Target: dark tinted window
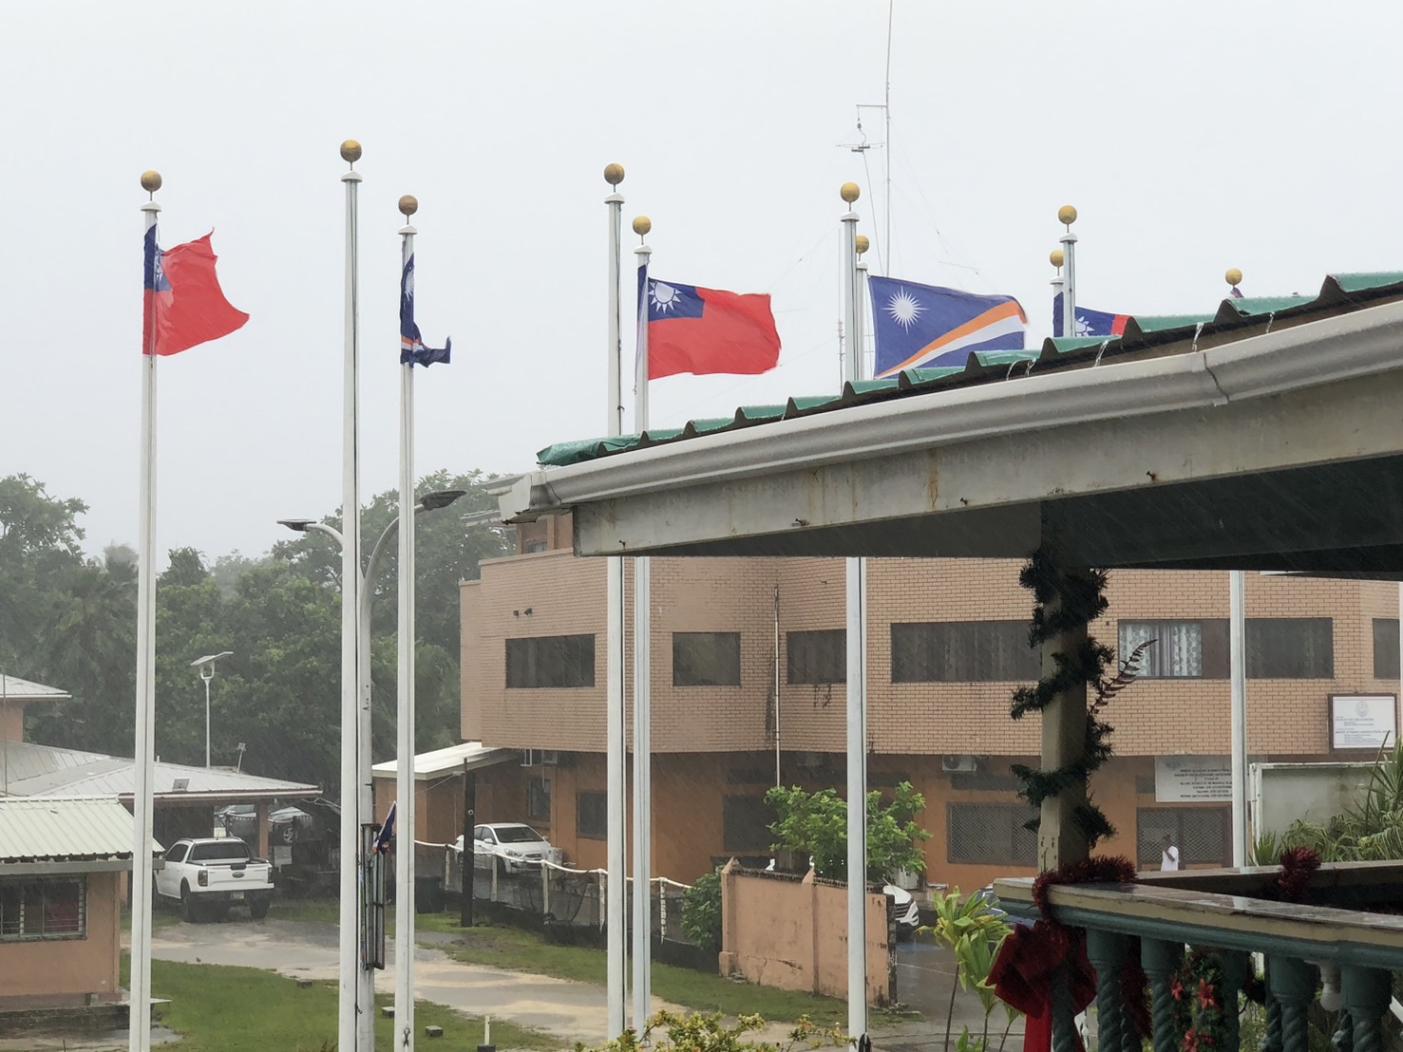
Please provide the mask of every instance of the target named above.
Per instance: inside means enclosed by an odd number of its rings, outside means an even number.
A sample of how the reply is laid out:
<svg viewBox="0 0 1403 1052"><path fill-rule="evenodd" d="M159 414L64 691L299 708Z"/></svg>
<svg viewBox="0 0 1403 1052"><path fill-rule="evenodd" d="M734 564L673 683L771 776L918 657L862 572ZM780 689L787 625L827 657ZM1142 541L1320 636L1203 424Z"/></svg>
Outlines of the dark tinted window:
<svg viewBox="0 0 1403 1052"><path fill-rule="evenodd" d="M773 810L762 797L729 796L724 798L723 809L723 845L726 851L741 852L768 852L774 839L768 827L776 820Z"/></svg>
<svg viewBox="0 0 1403 1052"><path fill-rule="evenodd" d="M27 940L51 938L82 938L86 933L86 887L83 878L40 878L36 879L0 879L0 940Z"/></svg>
<svg viewBox="0 0 1403 1052"><path fill-rule="evenodd" d="M965 803L948 804L948 861L952 863L1004 864L1025 867L1035 866L1037 859L1037 833L1025 827L1026 823L1037 817L1037 811L1025 804Z"/></svg>
<svg viewBox="0 0 1403 1052"><path fill-rule="evenodd" d="M788 682L794 684L822 684L846 682L846 633L844 629L791 632L787 634Z"/></svg>
<svg viewBox="0 0 1403 1052"><path fill-rule="evenodd" d="M673 685L678 686L739 686L741 681L740 666L740 633L718 632L678 632L673 634Z"/></svg>
<svg viewBox="0 0 1403 1052"><path fill-rule="evenodd" d="M595 637L591 635L565 635L511 639L506 640L506 687L511 688L552 688L593 687L595 682Z"/></svg>
<svg viewBox="0 0 1403 1052"><path fill-rule="evenodd" d="M503 844L537 842L544 839L538 832L529 826L521 825L497 827L495 830L498 842Z"/></svg>
<svg viewBox="0 0 1403 1052"><path fill-rule="evenodd" d="M603 792L582 792L577 795L577 834L581 837L596 839L603 839L607 837L607 795Z"/></svg>
<svg viewBox="0 0 1403 1052"><path fill-rule="evenodd" d="M1400 674L1399 667L1399 621L1395 618L1374 618L1373 623L1373 665L1374 677L1378 679L1398 679Z"/></svg>
<svg viewBox="0 0 1403 1052"><path fill-rule="evenodd" d="M1246 623L1246 675L1253 678L1333 679L1333 624L1330 618L1249 618Z"/></svg>
<svg viewBox="0 0 1403 1052"><path fill-rule="evenodd" d="M190 861L248 861L250 857L249 851L244 842L235 838L229 838L213 842L196 844L191 847Z"/></svg>
<svg viewBox="0 0 1403 1052"><path fill-rule="evenodd" d="M1230 808L1139 808L1137 814L1138 863L1143 867L1158 869L1162 859L1162 839L1167 833L1173 845L1179 849L1181 865L1196 863L1226 865L1230 856Z"/></svg>
<svg viewBox="0 0 1403 1052"><path fill-rule="evenodd" d="M1028 645L1029 624L1020 620L892 624L891 628L892 682L968 682L1037 680L1041 673L1041 660L1038 652Z"/></svg>
<svg viewBox="0 0 1403 1052"><path fill-rule="evenodd" d="M176 863L183 862L190 846L182 843L174 846L166 853L165 858L167 862Z"/></svg>
<svg viewBox="0 0 1403 1052"><path fill-rule="evenodd" d="M527 794L527 813L530 818L549 822L551 815L551 782L546 779L533 779L528 783Z"/></svg>

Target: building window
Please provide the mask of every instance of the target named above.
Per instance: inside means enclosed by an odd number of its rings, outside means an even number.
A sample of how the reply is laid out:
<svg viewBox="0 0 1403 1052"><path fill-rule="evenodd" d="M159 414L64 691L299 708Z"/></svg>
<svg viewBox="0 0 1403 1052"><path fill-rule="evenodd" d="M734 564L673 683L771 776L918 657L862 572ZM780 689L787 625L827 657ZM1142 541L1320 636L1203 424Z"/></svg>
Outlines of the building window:
<svg viewBox="0 0 1403 1052"><path fill-rule="evenodd" d="M740 633L716 632L674 632L673 637L673 686L739 686L741 682L740 663Z"/></svg>
<svg viewBox="0 0 1403 1052"><path fill-rule="evenodd" d="M1399 622L1397 618L1374 618L1373 623L1373 673L1375 679L1398 679L1400 675L1399 640Z"/></svg>
<svg viewBox="0 0 1403 1052"><path fill-rule="evenodd" d="M1333 679L1333 621L1328 618L1250 618L1245 624L1246 675L1253 678L1303 679Z"/></svg>
<svg viewBox="0 0 1403 1052"><path fill-rule="evenodd" d="M86 937L86 884L84 879L65 878L61 879L16 879L0 880L0 941L79 939Z"/></svg>
<svg viewBox="0 0 1403 1052"><path fill-rule="evenodd" d="M1168 835L1173 845L1179 849L1181 864L1199 864L1226 865L1230 854L1229 834L1230 826L1230 808L1139 808L1137 814L1138 863L1145 868L1157 868L1161 861L1164 835Z"/></svg>
<svg viewBox="0 0 1403 1052"><path fill-rule="evenodd" d="M1147 644L1140 663L1140 675L1149 678L1228 678L1227 622L1220 620L1177 621L1172 620L1135 621L1121 620L1118 625L1120 661L1126 660L1139 645Z"/></svg>
<svg viewBox="0 0 1403 1052"><path fill-rule="evenodd" d="M792 684L829 684L846 682L846 633L844 629L788 632L787 639L788 682Z"/></svg>
<svg viewBox="0 0 1403 1052"><path fill-rule="evenodd" d="M595 683L595 637L591 635L565 635L557 636L506 639L506 687L511 688L550 688L593 687Z"/></svg>
<svg viewBox="0 0 1403 1052"><path fill-rule="evenodd" d="M891 624L892 682L1010 682L1036 680L1041 674L1041 654L1029 645L1029 624L1022 620Z"/></svg>
<svg viewBox="0 0 1403 1052"><path fill-rule="evenodd" d="M723 847L728 852L751 853L764 853L770 851L773 840L769 827L776 818L772 807L766 803L763 797L745 796L726 796L723 801Z"/></svg>
<svg viewBox="0 0 1403 1052"><path fill-rule="evenodd" d="M580 792L577 796L577 833L579 837L591 839L607 839L608 828L607 807L607 794L603 792Z"/></svg>
<svg viewBox="0 0 1403 1052"><path fill-rule="evenodd" d="M1024 804L978 803L950 803L947 808L948 834L948 862L954 863L1001 864L1034 867L1037 860L1037 833L1025 827L1027 822L1037 817L1038 811Z"/></svg>
<svg viewBox="0 0 1403 1052"><path fill-rule="evenodd" d="M551 820L551 784L549 780L544 778L533 778L528 781L527 790L527 813L529 819L547 822Z"/></svg>

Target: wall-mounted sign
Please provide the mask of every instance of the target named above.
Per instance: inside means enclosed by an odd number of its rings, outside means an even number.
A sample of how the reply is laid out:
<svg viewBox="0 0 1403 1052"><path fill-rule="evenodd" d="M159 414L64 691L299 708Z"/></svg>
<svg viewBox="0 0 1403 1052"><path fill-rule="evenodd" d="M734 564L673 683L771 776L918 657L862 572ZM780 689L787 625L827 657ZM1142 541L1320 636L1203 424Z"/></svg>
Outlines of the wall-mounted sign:
<svg viewBox="0 0 1403 1052"><path fill-rule="evenodd" d="M1155 758L1155 797L1157 802L1171 803L1231 801L1232 778L1230 758L1215 756L1172 756Z"/></svg>
<svg viewBox="0 0 1403 1052"><path fill-rule="evenodd" d="M1361 694L1351 695L1337 694L1330 696L1330 716L1331 748L1337 750L1367 750L1376 751L1386 744L1395 744L1397 740L1397 698L1391 694Z"/></svg>

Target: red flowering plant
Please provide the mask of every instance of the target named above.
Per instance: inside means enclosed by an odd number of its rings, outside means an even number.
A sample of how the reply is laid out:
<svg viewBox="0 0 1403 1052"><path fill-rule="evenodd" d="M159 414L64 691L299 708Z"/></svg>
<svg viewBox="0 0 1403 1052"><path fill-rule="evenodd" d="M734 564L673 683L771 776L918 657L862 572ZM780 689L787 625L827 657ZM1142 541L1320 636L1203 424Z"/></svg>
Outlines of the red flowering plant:
<svg viewBox="0 0 1403 1052"><path fill-rule="evenodd" d="M1187 955L1171 982L1176 1032L1182 1035L1180 1042L1182 1052L1206 1052L1226 1046L1228 1021L1223 999L1221 964L1216 958L1200 951L1193 951Z"/></svg>

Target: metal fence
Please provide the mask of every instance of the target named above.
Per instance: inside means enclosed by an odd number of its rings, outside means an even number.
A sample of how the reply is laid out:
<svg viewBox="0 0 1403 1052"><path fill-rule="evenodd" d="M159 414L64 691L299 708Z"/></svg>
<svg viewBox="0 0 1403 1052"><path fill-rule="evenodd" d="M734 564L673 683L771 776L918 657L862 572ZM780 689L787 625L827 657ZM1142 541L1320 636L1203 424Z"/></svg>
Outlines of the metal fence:
<svg viewBox="0 0 1403 1052"><path fill-rule="evenodd" d="M477 854L473 885L474 901L488 903L529 916L544 925L601 933L607 925L607 871L575 869L555 862L529 860L507 861L491 855ZM688 885L657 876L650 881L650 901L653 935L664 943L695 946L684 930L682 922ZM415 841L416 874L420 879L438 875L446 892L461 895L463 886L463 855L452 846ZM630 919L634 882L629 879L627 894Z"/></svg>

